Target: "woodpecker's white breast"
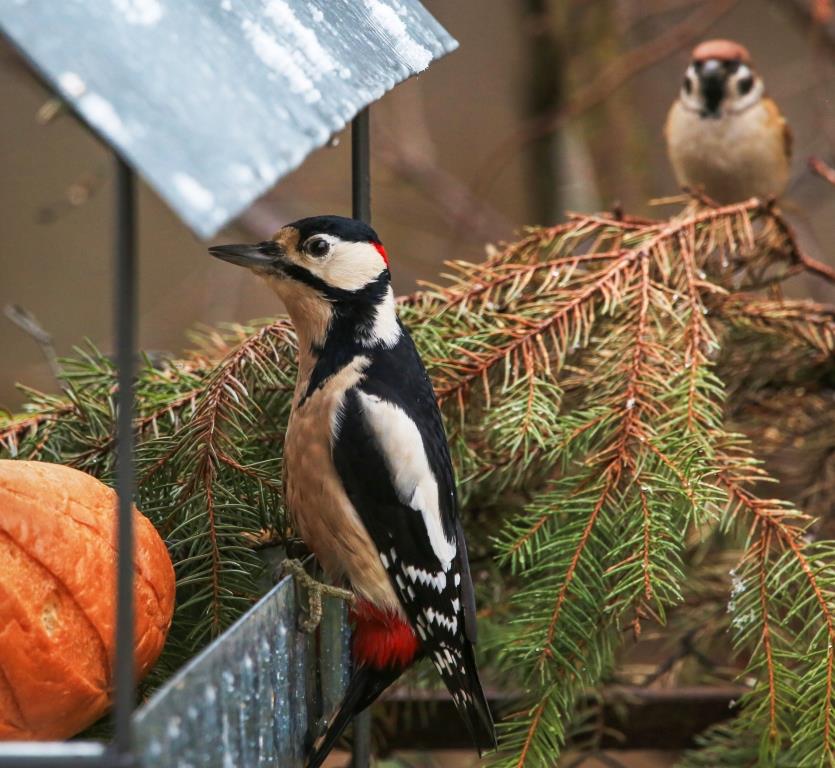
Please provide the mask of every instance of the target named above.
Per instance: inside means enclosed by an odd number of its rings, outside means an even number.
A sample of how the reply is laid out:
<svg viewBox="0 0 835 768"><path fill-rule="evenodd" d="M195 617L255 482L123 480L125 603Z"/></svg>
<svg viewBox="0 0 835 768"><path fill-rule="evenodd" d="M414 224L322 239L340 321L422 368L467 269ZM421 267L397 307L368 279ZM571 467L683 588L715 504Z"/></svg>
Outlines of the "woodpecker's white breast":
<svg viewBox="0 0 835 768"><path fill-rule="evenodd" d="M785 189L789 175L789 161L786 150L785 123L773 103L767 99L763 99L743 112L724 114L718 118L702 117L699 113L684 106L681 101L676 101L669 113L666 128L669 155L679 184L702 188L707 195L721 203L739 202L752 197L766 198L778 195Z"/></svg>
<svg viewBox="0 0 835 768"><path fill-rule="evenodd" d="M347 365L331 376L295 409L290 418L286 435L284 457L286 480L286 503L295 527L301 537L314 552L330 579L339 581L345 578L359 597L376 605L400 613L400 605L375 547L345 491L332 459L333 439L345 393L360 381L370 361L366 356L357 356ZM300 376L296 390L296 405L300 402L308 387L308 376Z"/></svg>

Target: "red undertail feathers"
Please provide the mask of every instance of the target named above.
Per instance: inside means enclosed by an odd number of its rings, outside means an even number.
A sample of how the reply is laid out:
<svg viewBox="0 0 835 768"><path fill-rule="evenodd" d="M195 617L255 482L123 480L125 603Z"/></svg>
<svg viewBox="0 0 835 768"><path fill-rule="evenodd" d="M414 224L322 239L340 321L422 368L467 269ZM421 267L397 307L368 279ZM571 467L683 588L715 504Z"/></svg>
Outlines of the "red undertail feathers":
<svg viewBox="0 0 835 768"><path fill-rule="evenodd" d="M420 651L420 642L408 621L400 615L382 610L366 601L361 601L351 611L351 618L354 624L352 652L356 663L369 666L376 669L397 668L403 669L411 665Z"/></svg>

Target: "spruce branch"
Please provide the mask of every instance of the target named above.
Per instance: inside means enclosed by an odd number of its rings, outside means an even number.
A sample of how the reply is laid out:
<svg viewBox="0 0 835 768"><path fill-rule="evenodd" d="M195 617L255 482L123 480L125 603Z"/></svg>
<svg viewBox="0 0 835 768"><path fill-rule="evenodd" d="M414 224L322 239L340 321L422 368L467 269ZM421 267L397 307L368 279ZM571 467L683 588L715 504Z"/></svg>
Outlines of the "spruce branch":
<svg viewBox="0 0 835 768"><path fill-rule="evenodd" d="M781 300L765 299L757 295L736 294L721 302L718 308L724 319L733 326L778 336L786 342L794 345L805 344L819 351L822 356L835 355L835 307L829 306L806 300Z"/></svg>
<svg viewBox="0 0 835 768"><path fill-rule="evenodd" d="M599 710L578 704L616 672L625 638L665 632L685 643L704 674L719 675L696 644L719 643L730 625L747 692L735 720L705 735L704 748L686 758L694 765L774 764L812 765L828 758L833 746L832 641L834 580L832 544L810 538L812 521L789 502L760 497L769 473L755 462L737 424L764 446L756 432L777 423L781 447L801 433L822 463L835 449L824 433L812 440L809 422L826 423L827 384L833 368L833 310L820 304L776 299L779 283L798 271L823 272L803 256L778 209L753 201L710 208L691 202L669 220L648 220L611 214L573 215L563 225L529 230L517 242L494 249L483 264L453 262L444 281L400 301L400 313L428 364L445 416L466 516L470 517L470 546L492 608L485 615L495 673L523 694L523 704L503 723L499 765L551 766L568 738L598 733ZM162 674L192 654L252 604L261 567L253 541L281 541L287 530L281 503L281 448L296 375L295 338L286 319L205 332L185 360L141 366L137 376L138 504L165 536L178 570L178 604ZM110 360L88 347L65 365L64 394L54 397L32 393L24 417L0 423L0 450L5 456L62 461L111 480L115 377ZM766 407L772 398L794 414L794 422L776 421ZM743 553L730 580L724 562L737 549ZM669 669L642 675L648 682L675 674ZM732 592L727 614L721 589ZM703 560L716 560L707 577ZM809 410L790 407L799 397Z"/></svg>

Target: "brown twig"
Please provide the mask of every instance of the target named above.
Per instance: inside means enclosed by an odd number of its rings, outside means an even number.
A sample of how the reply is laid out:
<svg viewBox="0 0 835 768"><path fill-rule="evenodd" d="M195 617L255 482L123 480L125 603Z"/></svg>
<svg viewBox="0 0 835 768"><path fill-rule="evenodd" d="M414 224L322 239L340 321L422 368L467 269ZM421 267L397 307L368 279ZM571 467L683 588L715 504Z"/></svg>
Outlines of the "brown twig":
<svg viewBox="0 0 835 768"><path fill-rule="evenodd" d="M530 726L518 760L516 764L517 768L524 768L527 764L527 755L530 749L539 726L547 701L547 693L541 700L536 710Z"/></svg>
<svg viewBox="0 0 835 768"><path fill-rule="evenodd" d="M776 739L778 735L777 724L777 699L774 661L768 607L768 595L766 583L767 569L767 562L770 548L771 530L765 526L762 532L758 546L759 550L758 564L760 604L763 620L762 638L766 656L766 664L768 675L769 701L769 729L771 738Z"/></svg>
<svg viewBox="0 0 835 768"><path fill-rule="evenodd" d="M833 168L821 159L816 157L810 157L808 161L809 168L815 173L830 184L835 185L835 168Z"/></svg>
<svg viewBox="0 0 835 768"><path fill-rule="evenodd" d="M784 217L771 206L765 206L766 210L779 230L783 232L792 249L795 260L808 271L830 282L835 284L835 268L821 262L807 255L801 248L794 229Z"/></svg>
<svg viewBox="0 0 835 768"><path fill-rule="evenodd" d="M835 354L835 306L827 305L807 300L792 300L788 299L768 300L755 295L745 293L728 296L719 301L715 309L722 317L732 322L748 325L767 333L777 334L791 341L801 340L821 353L827 356Z"/></svg>
<svg viewBox="0 0 835 768"><path fill-rule="evenodd" d="M22 435L32 429L37 430L41 425L56 421L75 410L75 406L67 402L51 411L40 413L20 419L15 420L0 429L0 442L6 443L10 447L17 444Z"/></svg>
<svg viewBox="0 0 835 768"><path fill-rule="evenodd" d="M587 521L571 560L557 596L547 629L545 644L539 658L539 667L550 657L550 646L554 638L561 611L578 565L596 523L597 519L613 488L617 479L617 471L608 471L603 488ZM612 465L607 469L612 470Z"/></svg>

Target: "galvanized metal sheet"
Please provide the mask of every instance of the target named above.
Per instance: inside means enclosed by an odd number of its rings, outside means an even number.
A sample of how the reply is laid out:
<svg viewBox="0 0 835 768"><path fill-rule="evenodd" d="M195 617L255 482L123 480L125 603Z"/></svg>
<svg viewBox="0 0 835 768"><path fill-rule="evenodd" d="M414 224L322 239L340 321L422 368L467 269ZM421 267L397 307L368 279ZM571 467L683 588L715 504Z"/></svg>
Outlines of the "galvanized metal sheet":
<svg viewBox="0 0 835 768"><path fill-rule="evenodd" d="M303 765L310 739L321 720L335 711L347 684L349 669L349 633L344 602L325 598L324 617L317 634L306 635L296 630L297 602L293 580L285 578L236 624L175 675L134 715L134 736L140 764L149 768L164 766L239 768L274 766L293 768Z"/></svg>
<svg viewBox="0 0 835 768"><path fill-rule="evenodd" d="M340 129L358 112L404 79L423 70L435 59L458 45L417 0L0 0L0 26L56 89L103 138L114 145L197 233L208 238Z"/></svg>

